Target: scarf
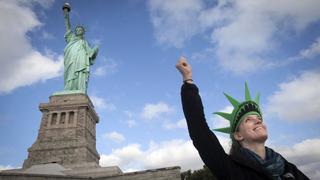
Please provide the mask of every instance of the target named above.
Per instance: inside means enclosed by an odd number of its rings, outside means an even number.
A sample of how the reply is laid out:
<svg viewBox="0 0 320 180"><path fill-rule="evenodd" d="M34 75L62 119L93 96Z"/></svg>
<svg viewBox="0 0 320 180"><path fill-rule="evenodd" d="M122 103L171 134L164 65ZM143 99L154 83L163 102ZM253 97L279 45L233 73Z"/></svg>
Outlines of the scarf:
<svg viewBox="0 0 320 180"><path fill-rule="evenodd" d="M250 150L245 148L241 148L241 150L242 154L249 158L253 160L264 167L269 172L270 172L274 179L275 180L281 180L281 176L284 172L284 161L281 155L271 149L267 147L265 147L266 151L266 157L267 158L263 159L258 155L254 152Z"/></svg>

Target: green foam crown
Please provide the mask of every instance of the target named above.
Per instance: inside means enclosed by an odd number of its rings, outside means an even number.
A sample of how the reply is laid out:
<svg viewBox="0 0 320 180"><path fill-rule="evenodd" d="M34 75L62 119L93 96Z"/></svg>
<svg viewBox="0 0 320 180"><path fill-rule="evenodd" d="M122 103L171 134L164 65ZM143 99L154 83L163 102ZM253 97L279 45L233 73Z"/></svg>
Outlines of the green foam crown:
<svg viewBox="0 0 320 180"><path fill-rule="evenodd" d="M229 121L230 125L231 126L227 127L214 129L212 130L222 132L224 133L231 134L235 132L242 120L245 115L254 114L259 115L262 119L262 114L259 106L260 94L258 93L255 99L256 100L252 100L247 83L245 81L245 101L241 102L238 101L232 97L225 93L224 94L232 105L234 109L233 110L231 114L223 112L217 112L213 113L216 114L224 118Z"/></svg>

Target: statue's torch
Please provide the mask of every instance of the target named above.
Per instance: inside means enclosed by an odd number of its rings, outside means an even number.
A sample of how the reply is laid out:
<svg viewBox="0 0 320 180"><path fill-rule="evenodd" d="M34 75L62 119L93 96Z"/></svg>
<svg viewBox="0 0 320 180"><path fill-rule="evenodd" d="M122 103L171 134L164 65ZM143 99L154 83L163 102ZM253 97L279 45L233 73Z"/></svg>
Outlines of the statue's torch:
<svg viewBox="0 0 320 180"><path fill-rule="evenodd" d="M64 12L65 10L66 9L69 13L71 9L71 8L70 4L66 2L66 4L65 2L62 8Z"/></svg>

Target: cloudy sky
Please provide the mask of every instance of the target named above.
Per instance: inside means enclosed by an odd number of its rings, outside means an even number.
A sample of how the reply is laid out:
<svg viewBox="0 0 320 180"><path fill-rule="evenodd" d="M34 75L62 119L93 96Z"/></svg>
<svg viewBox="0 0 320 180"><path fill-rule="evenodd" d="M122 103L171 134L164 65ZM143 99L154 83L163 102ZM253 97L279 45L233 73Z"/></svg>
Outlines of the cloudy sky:
<svg viewBox="0 0 320 180"><path fill-rule="evenodd" d="M79 24L86 26L86 38L91 46L99 44L100 50L95 64L92 68L88 93L100 118L97 128L97 149L101 157L100 162L101 166L118 165L124 171L130 171L181 165L182 170L199 169L203 164L189 137L181 107L180 98L181 77L174 66L179 56L183 55L187 57L193 68L193 77L200 90L204 105L207 121L211 128L226 126L225 122L211 113L218 111L230 111L230 105L223 95L224 91L239 100L244 100L244 82L247 81L253 95L260 92L265 121L268 125L269 137L267 144L295 164L311 178L320 179L320 12L320 0L286 0L278 1L263 0L259 1L251 0L236 1L232 0L152 0L148 1L138 0L127 1L119 0L100 1L96 0L70 0L72 28ZM62 8L63 0L0 0L0 143L0 169L19 168L27 157L27 150L36 140L42 114L38 109L39 103L47 103L49 96L63 88L63 51L65 46L64 35L65 31ZM227 136L216 133L225 149L229 149L229 141Z"/></svg>

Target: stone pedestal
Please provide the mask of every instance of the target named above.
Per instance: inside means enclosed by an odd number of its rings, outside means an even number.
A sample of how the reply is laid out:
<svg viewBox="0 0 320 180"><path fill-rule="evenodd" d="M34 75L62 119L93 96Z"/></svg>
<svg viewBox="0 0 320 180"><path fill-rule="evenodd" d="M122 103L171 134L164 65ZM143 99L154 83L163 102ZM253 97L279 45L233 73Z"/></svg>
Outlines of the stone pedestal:
<svg viewBox="0 0 320 180"><path fill-rule="evenodd" d="M63 95L55 95L50 97L50 103L41 103L39 107L42 114L41 124L36 142L28 149L28 157L24 162L23 169L31 167L33 165L56 163L60 164L67 168L80 167L99 167L99 155L96 149L96 123L100 122L92 103L88 96L84 94L67 94Z"/></svg>

